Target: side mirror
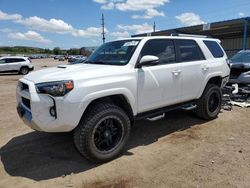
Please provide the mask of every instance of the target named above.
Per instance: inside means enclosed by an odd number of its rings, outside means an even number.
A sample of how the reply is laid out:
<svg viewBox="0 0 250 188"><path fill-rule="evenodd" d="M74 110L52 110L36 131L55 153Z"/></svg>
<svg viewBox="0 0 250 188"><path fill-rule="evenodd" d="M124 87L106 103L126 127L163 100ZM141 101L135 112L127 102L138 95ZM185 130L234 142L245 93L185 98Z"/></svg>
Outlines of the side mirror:
<svg viewBox="0 0 250 188"><path fill-rule="evenodd" d="M138 68L141 68L143 66L150 66L157 65L159 62L159 58L157 56L147 55L145 56L143 56L140 61L138 65Z"/></svg>

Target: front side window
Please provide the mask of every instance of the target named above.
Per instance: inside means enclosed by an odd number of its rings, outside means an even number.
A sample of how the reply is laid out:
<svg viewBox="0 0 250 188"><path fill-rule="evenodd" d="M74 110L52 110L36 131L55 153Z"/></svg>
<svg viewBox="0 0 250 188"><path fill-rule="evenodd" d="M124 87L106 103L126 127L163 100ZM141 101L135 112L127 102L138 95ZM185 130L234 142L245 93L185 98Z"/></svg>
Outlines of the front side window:
<svg viewBox="0 0 250 188"><path fill-rule="evenodd" d="M144 46L141 52L141 57L145 56L146 55L150 55L157 56L159 59L159 64L167 64L176 62L175 53L175 49L173 40L165 39L155 39L153 40L149 40Z"/></svg>
<svg viewBox="0 0 250 188"><path fill-rule="evenodd" d="M94 64L99 64L118 65L126 65L129 61L133 54L140 41L141 40L119 40L121 41L117 41L106 43L99 47L85 62L85 63Z"/></svg>
<svg viewBox="0 0 250 188"><path fill-rule="evenodd" d="M176 40L177 45L179 49L180 56L180 60L181 62L185 62L196 61L203 60L205 59L203 53L202 53L200 48L196 42L193 40L180 39Z"/></svg>

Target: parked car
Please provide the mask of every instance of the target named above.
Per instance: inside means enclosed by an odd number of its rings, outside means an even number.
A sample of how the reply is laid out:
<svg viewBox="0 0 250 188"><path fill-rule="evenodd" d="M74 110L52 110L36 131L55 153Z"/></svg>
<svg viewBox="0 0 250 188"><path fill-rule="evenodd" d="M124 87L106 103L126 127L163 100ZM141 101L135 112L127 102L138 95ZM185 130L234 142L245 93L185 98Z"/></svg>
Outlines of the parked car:
<svg viewBox="0 0 250 188"><path fill-rule="evenodd" d="M79 60L85 60L88 58L85 56L78 55L76 56L69 56L68 61L69 63Z"/></svg>
<svg viewBox="0 0 250 188"><path fill-rule="evenodd" d="M65 59L65 56L61 55L63 56L59 56L58 60L61 61L65 61L66 57Z"/></svg>
<svg viewBox="0 0 250 188"><path fill-rule="evenodd" d="M12 56L10 57L1 57L0 60L0 72L18 72L20 74L25 75L27 74L34 69L34 67L31 62L31 60L27 57Z"/></svg>
<svg viewBox="0 0 250 188"><path fill-rule="evenodd" d="M74 61L69 62L71 61L68 62L68 65L72 65L76 64L83 63L87 60L85 59L78 59Z"/></svg>
<svg viewBox="0 0 250 188"><path fill-rule="evenodd" d="M230 69L227 63L227 56L217 39L197 37L163 36L156 37L132 38L105 43L94 52L85 63L74 65L63 65L53 68L45 69L34 72L20 79L17 88L17 110L19 115L27 125L36 130L47 132L74 132L74 143L79 152L90 161L99 162L109 161L119 155L128 141L132 126L136 120L144 119L155 120L162 118L165 112L178 108L184 108L188 110L194 110L199 117L208 120L216 118L221 109L222 97L221 89L228 81Z"/></svg>
<svg viewBox="0 0 250 188"><path fill-rule="evenodd" d="M230 75L230 83L236 83L243 86L244 85L249 85L250 87L250 50L244 50L240 51L230 59L231 72Z"/></svg>

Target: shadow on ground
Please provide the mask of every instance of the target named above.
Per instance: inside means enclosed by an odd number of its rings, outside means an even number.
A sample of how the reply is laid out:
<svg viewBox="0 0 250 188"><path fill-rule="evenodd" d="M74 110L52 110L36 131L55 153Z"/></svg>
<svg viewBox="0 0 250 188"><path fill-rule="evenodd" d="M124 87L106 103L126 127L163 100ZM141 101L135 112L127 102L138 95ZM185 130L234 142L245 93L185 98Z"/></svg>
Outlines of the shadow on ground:
<svg viewBox="0 0 250 188"><path fill-rule="evenodd" d="M19 176L29 178L37 181L54 178L73 173L83 172L98 166L97 164L90 164L78 153L74 146L71 133L60 134L50 133L32 132L30 133L16 137L11 140L0 149L1 160L7 173L12 176ZM181 131L191 127L205 122L194 117L187 112L179 111L174 111L169 113L168 113L166 118L155 122L141 121L136 122L136 124L133 128L129 143L128 142L127 150L131 149L138 146L152 144L162 137L177 131ZM133 153L127 151L122 154L124 155L133 155Z"/></svg>
<svg viewBox="0 0 250 188"><path fill-rule="evenodd" d="M0 76L7 76L20 75L19 73L15 72L0 72Z"/></svg>

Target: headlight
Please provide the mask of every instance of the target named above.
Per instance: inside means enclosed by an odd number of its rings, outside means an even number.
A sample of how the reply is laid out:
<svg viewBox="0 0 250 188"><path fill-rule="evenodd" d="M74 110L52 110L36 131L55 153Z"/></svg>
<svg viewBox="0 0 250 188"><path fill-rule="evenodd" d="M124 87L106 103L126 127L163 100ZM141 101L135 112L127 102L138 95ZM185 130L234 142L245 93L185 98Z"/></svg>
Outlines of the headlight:
<svg viewBox="0 0 250 188"><path fill-rule="evenodd" d="M74 87L73 81L69 80L70 81L63 81L49 82L37 84L36 85L37 92L43 94L48 94L54 96L63 96L72 90Z"/></svg>

